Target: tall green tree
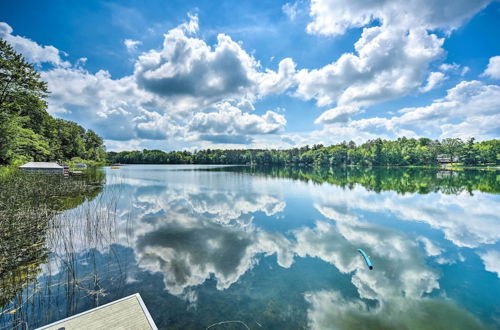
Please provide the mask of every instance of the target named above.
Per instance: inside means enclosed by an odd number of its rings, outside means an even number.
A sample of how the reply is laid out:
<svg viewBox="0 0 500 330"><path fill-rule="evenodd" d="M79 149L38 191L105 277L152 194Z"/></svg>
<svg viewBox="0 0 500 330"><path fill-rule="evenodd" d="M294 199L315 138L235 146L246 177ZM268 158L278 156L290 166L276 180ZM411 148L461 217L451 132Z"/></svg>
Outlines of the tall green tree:
<svg viewBox="0 0 500 330"><path fill-rule="evenodd" d="M441 147L443 151L448 157L453 158L460 155L463 146L463 142L461 139L457 138L446 138L441 141Z"/></svg>
<svg viewBox="0 0 500 330"><path fill-rule="evenodd" d="M105 151L102 139L91 130L87 131L82 127L75 123L51 117L46 111L47 105L45 99L49 93L46 82L42 81L39 73L19 54L4 40L0 38L0 164L20 163L33 160L42 161L73 158L77 157L100 161L105 160Z"/></svg>
<svg viewBox="0 0 500 330"><path fill-rule="evenodd" d="M467 165L472 165L477 163L479 155L478 151L474 144L474 138L470 138L467 142L467 143L463 145L461 152L461 156L460 157L462 162Z"/></svg>
<svg viewBox="0 0 500 330"><path fill-rule="evenodd" d="M45 138L29 129L23 127L23 117L16 117L12 116L7 118L6 120L0 120L0 162L7 163L21 163L32 160L41 161L45 160L49 157L51 153L48 142Z"/></svg>
<svg viewBox="0 0 500 330"><path fill-rule="evenodd" d="M85 148L85 159L91 159L99 161L105 161L106 154L103 145L103 139L99 136L92 130L88 129L83 136L83 140Z"/></svg>
<svg viewBox="0 0 500 330"><path fill-rule="evenodd" d="M12 47L4 40L0 38L0 163L10 163L17 160L22 161L36 158L42 160L50 154L47 141L26 126L34 126L34 122L30 122L30 116L44 111L45 105L44 99L48 93L46 83L40 80L40 76L33 66L26 62L22 56L14 51Z"/></svg>
<svg viewBox="0 0 500 330"><path fill-rule="evenodd" d="M8 109L20 111L23 104L28 100L43 100L48 94L47 84L40 79L40 75L31 64L27 63L21 55L15 52L13 48L4 39L0 39L0 107L4 110Z"/></svg>

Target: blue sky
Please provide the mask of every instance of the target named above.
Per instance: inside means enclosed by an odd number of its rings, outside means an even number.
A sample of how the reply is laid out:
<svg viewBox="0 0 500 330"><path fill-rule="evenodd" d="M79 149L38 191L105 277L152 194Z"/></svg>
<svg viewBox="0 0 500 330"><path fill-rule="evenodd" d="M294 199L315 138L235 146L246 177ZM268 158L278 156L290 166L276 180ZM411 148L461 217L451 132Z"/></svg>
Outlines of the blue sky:
<svg viewBox="0 0 500 330"><path fill-rule="evenodd" d="M51 91L48 111L55 116L75 121L103 136L109 150L156 148L167 150L178 149L272 147L284 148L315 143L329 144L351 139L360 142L377 137L388 138L425 136L435 138L453 137L487 139L500 137L500 38L499 33L500 3L487 0L393 0L387 1L302 0L298 1L197 1L81 1L4 1L0 3L0 34L40 70Z"/></svg>

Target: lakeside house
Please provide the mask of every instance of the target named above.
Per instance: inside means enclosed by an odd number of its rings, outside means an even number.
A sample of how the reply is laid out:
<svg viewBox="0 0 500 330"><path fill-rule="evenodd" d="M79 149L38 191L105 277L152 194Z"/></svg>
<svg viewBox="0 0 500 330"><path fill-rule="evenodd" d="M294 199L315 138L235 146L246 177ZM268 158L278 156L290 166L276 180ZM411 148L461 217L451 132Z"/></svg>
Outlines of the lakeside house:
<svg viewBox="0 0 500 330"><path fill-rule="evenodd" d="M87 167L87 165L83 163L77 163L75 166L76 168L81 169L86 169Z"/></svg>
<svg viewBox="0 0 500 330"><path fill-rule="evenodd" d="M444 154L439 154L441 155L437 155L437 162L440 164L446 164L459 162L459 157L457 156L452 156Z"/></svg>
<svg viewBox="0 0 500 330"><path fill-rule="evenodd" d="M64 167L54 162L29 162L19 167L20 169L24 171L35 172L41 172L57 174L64 174Z"/></svg>

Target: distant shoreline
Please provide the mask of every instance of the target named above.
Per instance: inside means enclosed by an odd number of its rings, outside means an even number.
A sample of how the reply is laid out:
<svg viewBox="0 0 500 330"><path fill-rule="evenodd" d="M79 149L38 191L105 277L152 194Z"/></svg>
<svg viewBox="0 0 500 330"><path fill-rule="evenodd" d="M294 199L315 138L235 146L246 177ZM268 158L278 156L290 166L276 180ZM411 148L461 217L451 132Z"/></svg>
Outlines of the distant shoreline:
<svg viewBox="0 0 500 330"><path fill-rule="evenodd" d="M226 164L188 163L126 163L124 164L109 164L101 165L106 167L117 166L144 165L183 165L220 166L262 167L290 167L297 168L304 167L311 168L318 167L325 168L329 167L334 168L415 168L426 169L459 170L469 169L478 170L500 170L500 165L476 165L472 166L466 165L445 165L447 166L439 165L332 165L310 164L305 164L301 165L297 164Z"/></svg>

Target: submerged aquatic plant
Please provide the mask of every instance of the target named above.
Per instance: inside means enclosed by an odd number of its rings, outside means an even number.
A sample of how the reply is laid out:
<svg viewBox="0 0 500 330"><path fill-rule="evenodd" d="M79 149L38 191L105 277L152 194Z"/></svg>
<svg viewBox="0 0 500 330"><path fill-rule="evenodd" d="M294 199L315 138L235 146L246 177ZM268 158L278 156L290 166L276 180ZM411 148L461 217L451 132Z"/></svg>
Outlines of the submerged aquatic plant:
<svg viewBox="0 0 500 330"><path fill-rule="evenodd" d="M60 175L53 175L26 173L19 171L0 176L0 241L0 319L7 314L18 320L24 319L23 307L38 290L35 285L31 291L27 288L35 282L40 271L41 265L47 263L49 250L47 246L48 232L51 220L58 214L65 210L73 208L85 201L94 198L102 191L102 185L105 175L94 169L85 176L77 178L66 178ZM23 323L23 321L11 324L13 327Z"/></svg>

